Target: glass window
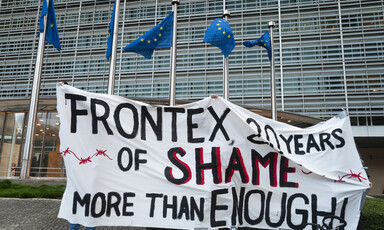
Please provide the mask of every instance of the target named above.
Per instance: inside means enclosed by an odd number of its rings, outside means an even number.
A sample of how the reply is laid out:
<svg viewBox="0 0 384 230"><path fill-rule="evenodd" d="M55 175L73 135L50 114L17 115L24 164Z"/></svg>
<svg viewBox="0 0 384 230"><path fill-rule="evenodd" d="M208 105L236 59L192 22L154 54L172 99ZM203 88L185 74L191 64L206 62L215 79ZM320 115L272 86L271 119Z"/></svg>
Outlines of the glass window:
<svg viewBox="0 0 384 230"><path fill-rule="evenodd" d="M223 1L208 1L209 12L221 12L223 9Z"/></svg>
<svg viewBox="0 0 384 230"><path fill-rule="evenodd" d="M41 112L37 114L34 139L33 144L34 144L33 149L31 156L30 177L61 177L65 176L65 172L62 157L59 152L59 141L58 137L59 129L59 118L57 112Z"/></svg>
<svg viewBox="0 0 384 230"><path fill-rule="evenodd" d="M251 9L255 9L259 4L259 0L243 0L244 9L250 8Z"/></svg>
<svg viewBox="0 0 384 230"><path fill-rule="evenodd" d="M23 130L24 124L24 113L10 113L6 114L0 114L0 121L1 122L0 129L1 137L0 160L0 176L19 176L22 155L21 151Z"/></svg>
<svg viewBox="0 0 384 230"><path fill-rule="evenodd" d="M383 12L371 12L375 10L371 9L365 9L363 15L363 24L365 28L374 28L381 27L381 29L384 25L384 17L382 13Z"/></svg>

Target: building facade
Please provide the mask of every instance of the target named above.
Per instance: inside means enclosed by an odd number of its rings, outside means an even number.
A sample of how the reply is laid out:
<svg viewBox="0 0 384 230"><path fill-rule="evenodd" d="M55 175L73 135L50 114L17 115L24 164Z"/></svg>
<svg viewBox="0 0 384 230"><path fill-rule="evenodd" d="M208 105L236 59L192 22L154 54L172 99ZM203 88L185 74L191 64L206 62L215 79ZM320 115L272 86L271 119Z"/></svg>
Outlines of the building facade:
<svg viewBox="0 0 384 230"><path fill-rule="evenodd" d="M377 194L384 194L384 184L375 181L376 176L383 173L384 125L384 0L378 0L206 0L180 0L178 12L176 100L197 100L212 94L223 95L223 58L218 48L203 42L205 31L214 19L222 17L224 1L226 9L231 13L229 20L237 45L229 57L229 100L237 104L265 109L270 109L270 70L268 56L265 50L259 47L247 48L241 45L244 41L257 39L267 30L267 21L275 21L274 38L277 87L277 106L279 111L285 111L327 120L344 109L349 112L356 141L365 164L371 169L371 179L375 185L372 191ZM56 83L60 80L66 81L71 85L91 92L106 93L108 84L109 64L105 57L107 47L108 29L114 2L113 0L55 0L56 17L62 48L61 53L48 43L45 49L41 84L40 103L30 170L30 177L66 176L58 148L58 137L59 119L55 110L54 101ZM31 92L38 41L38 24L43 0L0 0L0 177L18 176L21 161L27 113ZM120 11L115 93L132 99L157 100L167 100L169 91L170 49L156 50L151 60L134 53L124 52L120 49L153 27L172 11L171 0L121 0Z"/></svg>

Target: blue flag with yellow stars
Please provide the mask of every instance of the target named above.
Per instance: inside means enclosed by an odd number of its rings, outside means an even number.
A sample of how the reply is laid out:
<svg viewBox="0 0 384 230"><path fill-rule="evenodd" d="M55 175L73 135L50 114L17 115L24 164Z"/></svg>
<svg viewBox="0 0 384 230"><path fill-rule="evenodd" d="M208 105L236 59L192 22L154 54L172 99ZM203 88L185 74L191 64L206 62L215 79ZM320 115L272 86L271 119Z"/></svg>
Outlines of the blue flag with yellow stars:
<svg viewBox="0 0 384 230"><path fill-rule="evenodd" d="M54 4L53 0L51 0L49 5L47 8L47 2L48 1L44 0L39 23L39 31L42 32L44 31L44 16L47 15L47 22L45 40L46 41L51 44L59 51L61 50L61 46L55 16Z"/></svg>
<svg viewBox="0 0 384 230"><path fill-rule="evenodd" d="M146 58L150 59L153 53L154 49L161 48L168 48L172 47L173 27L173 22L174 14L172 11L167 17L163 19L160 23L140 37L129 44L123 48L123 50L137 53L142 55Z"/></svg>
<svg viewBox="0 0 384 230"><path fill-rule="evenodd" d="M111 18L111 20L108 32L108 45L106 55L107 60L109 61L111 55L112 49L113 34L114 30L114 22L115 14L116 0L115 2Z"/></svg>
<svg viewBox="0 0 384 230"><path fill-rule="evenodd" d="M271 59L271 47L270 40L269 31L268 31L265 33L259 38L253 41L246 41L242 44L247 47L252 47L256 45L261 46L267 49L269 58L270 61Z"/></svg>
<svg viewBox="0 0 384 230"><path fill-rule="evenodd" d="M226 57L229 55L236 45L235 42L233 34L229 24L225 19L221 19L219 18L214 20L212 24L207 28L204 39L203 41L211 44L221 49L223 55Z"/></svg>

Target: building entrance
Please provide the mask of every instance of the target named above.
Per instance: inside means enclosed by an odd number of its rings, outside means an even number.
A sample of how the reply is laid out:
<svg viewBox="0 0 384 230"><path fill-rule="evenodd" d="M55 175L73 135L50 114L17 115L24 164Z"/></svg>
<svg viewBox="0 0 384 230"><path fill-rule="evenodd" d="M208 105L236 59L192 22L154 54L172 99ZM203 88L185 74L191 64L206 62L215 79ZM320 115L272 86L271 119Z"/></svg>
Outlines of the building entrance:
<svg viewBox="0 0 384 230"><path fill-rule="evenodd" d="M31 155L29 177L65 177L65 167L61 156L59 153L59 141L58 137L59 127L59 118L57 112L38 112L37 117L33 145L33 151ZM25 112L18 113L0 113L0 177L19 177L20 175L21 165L23 152L23 148L26 126L25 122L27 117Z"/></svg>

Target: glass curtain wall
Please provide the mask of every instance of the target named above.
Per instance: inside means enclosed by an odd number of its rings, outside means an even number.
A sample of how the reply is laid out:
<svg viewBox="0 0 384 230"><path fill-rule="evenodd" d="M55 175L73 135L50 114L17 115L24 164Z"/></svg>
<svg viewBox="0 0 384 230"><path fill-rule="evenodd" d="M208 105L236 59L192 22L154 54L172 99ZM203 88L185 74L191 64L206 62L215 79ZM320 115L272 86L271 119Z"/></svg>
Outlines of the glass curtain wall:
<svg viewBox="0 0 384 230"><path fill-rule="evenodd" d="M384 0L339 0L226 0L226 7L231 13L229 20L237 45L229 57L230 79L230 100L238 104L270 109L269 61L265 50L258 47L251 49L242 46L242 42L260 37L267 29L267 21L275 21L275 48L278 109L326 119L338 114L342 108L348 107L353 125L367 126L384 124L384 67L383 63L384 57ZM55 85L58 80L64 80L75 87L92 92L106 93L108 84L109 64L105 57L109 24L114 1L80 1L56 0L55 4L56 16L62 47L61 53L48 44L45 50L41 88L41 96L55 96ZM221 53L217 48L203 42L206 29L215 18L222 17L223 1L197 0L183 0L179 6L176 96L177 100L197 100L213 94L222 95L223 62ZM2 18L0 25L0 68L0 97L24 97L29 96L38 41L36 38L41 1L21 1L2 1L0 11ZM152 59L146 59L139 55L119 50L117 55L115 92L121 96L140 99L145 98L168 99L170 58L169 49L156 50ZM160 22L172 9L171 0L121 0L120 11L118 48L125 46Z"/></svg>
<svg viewBox="0 0 384 230"><path fill-rule="evenodd" d="M243 41L258 39L267 29L267 21L276 21L274 42L275 46L278 109L325 119L332 117L348 106L352 124L356 126L383 126L384 120L384 0L226 0L226 7L231 13L229 20L237 45L229 57L230 99L235 104L270 109L270 67L266 51L259 47L249 49L242 45ZM41 85L41 97L54 96L56 83L60 80L66 81L72 86L91 92L106 93L108 84L109 64L105 57L110 19L114 4L113 0L95 1L55 0L56 17L62 46L61 53L50 45L45 47ZM178 25L178 41L176 95L177 100L197 100L213 94L222 95L223 59L219 49L203 42L206 29L215 18L222 17L223 0L182 0L179 6ZM30 96L38 41L37 35L42 0L22 0L0 1L0 99L10 99ZM156 50L152 59L146 59L139 55L118 49L116 68L116 94L133 99L168 99L170 56L169 49ZM119 26L118 48L125 46L160 22L172 9L171 0L121 0ZM45 128L52 128L48 121L56 119L51 113L40 114L41 126L36 128L35 145L31 163L31 176L61 175L65 173L59 163L53 163L54 142L59 141ZM17 129L14 135L15 114L0 114L1 175L8 175L11 152L9 148L13 146L12 157L20 156L17 145L19 139Z"/></svg>
<svg viewBox="0 0 384 230"><path fill-rule="evenodd" d="M31 155L30 168L30 177L65 177L65 170L62 158L59 152L59 141L58 137L59 127L59 118L56 112L39 112L37 116L33 145L33 151ZM7 177L20 176L21 165L22 161L24 140L26 127L25 124L26 113L0 113L0 177Z"/></svg>
<svg viewBox="0 0 384 230"><path fill-rule="evenodd" d="M33 144L33 150L31 155L30 170L30 177L61 177L65 176L65 172L64 165L62 158L60 154L59 145L58 132L59 134L59 118L57 112L41 112L37 114L35 130L35 134Z"/></svg>
<svg viewBox="0 0 384 230"><path fill-rule="evenodd" d="M0 176L12 177L13 176L19 176L21 164L22 154L23 137L24 123L25 113L1 113L0 116Z"/></svg>

